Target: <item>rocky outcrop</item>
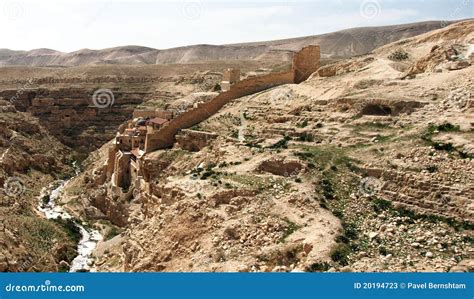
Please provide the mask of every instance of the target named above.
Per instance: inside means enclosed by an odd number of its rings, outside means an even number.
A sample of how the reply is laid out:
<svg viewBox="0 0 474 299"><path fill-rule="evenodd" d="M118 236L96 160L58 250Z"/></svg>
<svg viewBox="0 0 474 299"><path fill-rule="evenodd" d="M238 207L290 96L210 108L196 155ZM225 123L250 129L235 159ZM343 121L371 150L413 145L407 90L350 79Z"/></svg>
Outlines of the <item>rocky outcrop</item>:
<svg viewBox="0 0 474 299"><path fill-rule="evenodd" d="M112 139L118 126L132 117L134 107L142 102L149 93L137 91L131 92L116 90L101 90L94 95L96 91L85 88L41 89L29 89L19 95L19 90L5 90L0 92L0 96L12 99L12 103L20 110L28 112L33 116L38 118L48 131L64 144L81 151L89 151L97 148Z"/></svg>
<svg viewBox="0 0 474 299"><path fill-rule="evenodd" d="M454 70L458 70L471 66L470 62L464 57L460 54L462 50L454 46L441 45L441 46L436 45L431 49L430 53L418 60L413 64L402 78L410 78L418 74L429 72L440 72L444 69L452 71Z"/></svg>

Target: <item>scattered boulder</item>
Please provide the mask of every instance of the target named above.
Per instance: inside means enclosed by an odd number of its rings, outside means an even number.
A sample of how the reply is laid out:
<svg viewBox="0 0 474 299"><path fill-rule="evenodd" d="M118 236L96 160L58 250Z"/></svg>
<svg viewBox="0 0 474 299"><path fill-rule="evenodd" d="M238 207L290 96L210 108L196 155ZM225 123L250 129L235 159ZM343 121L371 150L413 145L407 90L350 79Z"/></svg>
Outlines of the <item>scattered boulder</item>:
<svg viewBox="0 0 474 299"><path fill-rule="evenodd" d="M452 267L449 271L450 272L474 272L474 260L472 259L465 259L467 260L463 260L456 265Z"/></svg>

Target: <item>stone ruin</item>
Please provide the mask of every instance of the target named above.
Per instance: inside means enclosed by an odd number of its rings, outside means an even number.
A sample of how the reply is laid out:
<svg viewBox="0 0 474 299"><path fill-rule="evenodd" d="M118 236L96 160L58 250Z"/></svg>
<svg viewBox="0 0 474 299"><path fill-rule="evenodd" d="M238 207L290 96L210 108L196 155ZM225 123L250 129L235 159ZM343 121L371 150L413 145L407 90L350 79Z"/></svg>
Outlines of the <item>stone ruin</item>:
<svg viewBox="0 0 474 299"><path fill-rule="evenodd" d="M240 81L240 69L236 69L231 68L224 70L223 77L221 84L221 90L224 91L229 91L231 87L231 86Z"/></svg>
<svg viewBox="0 0 474 299"><path fill-rule="evenodd" d="M291 71L269 74L240 80L240 69L228 69L224 70L221 93L208 101L197 103L193 108L178 115L170 111L154 110L150 111L138 110L133 113L134 119L130 126L121 133L117 134L115 142L109 152L109 158L107 164L107 177L110 177L114 188L128 189L132 184L137 188L146 183L142 176L143 156L156 150L171 147L178 139L178 144L181 148L193 151L199 150L206 146L209 141L217 137L215 134L210 134L197 133L191 130L185 130L201 122L215 114L226 104L235 99L269 89L273 87L285 84L298 84L308 79L311 74L317 71L320 66L320 46L307 46L295 54ZM294 165L289 164L284 167L289 173L294 172Z"/></svg>

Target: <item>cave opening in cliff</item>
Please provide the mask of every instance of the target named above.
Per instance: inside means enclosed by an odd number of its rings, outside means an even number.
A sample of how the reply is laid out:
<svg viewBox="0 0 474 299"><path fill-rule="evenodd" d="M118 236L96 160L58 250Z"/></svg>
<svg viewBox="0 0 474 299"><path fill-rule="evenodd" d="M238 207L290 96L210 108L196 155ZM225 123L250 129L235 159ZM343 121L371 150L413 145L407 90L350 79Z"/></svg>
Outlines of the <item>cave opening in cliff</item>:
<svg viewBox="0 0 474 299"><path fill-rule="evenodd" d="M29 92L27 96L28 104L30 106L32 106L32 102L34 98L35 99L37 95L36 92Z"/></svg>
<svg viewBox="0 0 474 299"><path fill-rule="evenodd" d="M392 115L392 110L389 106L376 104L369 104L364 107L361 112L362 115L366 115L383 116L388 116Z"/></svg>

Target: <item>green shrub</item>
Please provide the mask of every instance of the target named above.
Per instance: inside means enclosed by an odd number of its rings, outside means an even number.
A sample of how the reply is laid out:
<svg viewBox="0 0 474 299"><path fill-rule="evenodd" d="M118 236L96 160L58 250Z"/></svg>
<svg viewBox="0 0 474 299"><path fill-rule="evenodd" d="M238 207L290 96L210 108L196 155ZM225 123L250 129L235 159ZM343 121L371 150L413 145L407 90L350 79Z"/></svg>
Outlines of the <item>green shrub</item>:
<svg viewBox="0 0 474 299"><path fill-rule="evenodd" d="M394 51L388 56L388 59L395 61L402 61L408 59L409 57L408 53L402 49L398 49Z"/></svg>
<svg viewBox="0 0 474 299"><path fill-rule="evenodd" d="M358 231L356 225L352 223L348 223L344 222L342 225L344 229L344 236L351 240L354 240L358 238Z"/></svg>
<svg viewBox="0 0 474 299"><path fill-rule="evenodd" d="M335 262L337 262L341 265L344 266L348 265L348 261L347 257L350 253L351 252L350 247L346 244L339 243L331 250L330 255L331 259Z"/></svg>
<svg viewBox="0 0 474 299"><path fill-rule="evenodd" d="M460 126L458 125L454 125L448 122L437 126L437 130L440 132L456 132L460 130Z"/></svg>
<svg viewBox="0 0 474 299"><path fill-rule="evenodd" d="M389 252L385 246L380 246L379 248L379 252L380 254L385 256L389 254Z"/></svg>
<svg viewBox="0 0 474 299"><path fill-rule="evenodd" d="M205 180L210 177L216 174L212 169L210 170L209 170L203 173L200 179L203 180Z"/></svg>
<svg viewBox="0 0 474 299"><path fill-rule="evenodd" d="M342 210L336 210L332 211L333 215L340 219L341 219L345 216L344 215Z"/></svg>
<svg viewBox="0 0 474 299"><path fill-rule="evenodd" d="M326 199L334 199L334 190L332 186L332 184L330 180L326 178L324 178L323 180L322 178L321 185L323 190L323 194Z"/></svg>
<svg viewBox="0 0 474 299"><path fill-rule="evenodd" d="M283 242L287 239L286 238L292 234L300 228L297 224L287 219L284 220L287 222L287 226L283 233L282 237L281 237L280 241Z"/></svg>
<svg viewBox="0 0 474 299"><path fill-rule="evenodd" d="M307 267L306 270L308 272L324 272L329 270L331 266L330 265L329 263L325 262L316 262L318 263L314 263Z"/></svg>
<svg viewBox="0 0 474 299"><path fill-rule="evenodd" d="M306 120L304 120L304 121L298 124L297 123L297 127L302 128L306 127L308 125L308 121Z"/></svg>
<svg viewBox="0 0 474 299"><path fill-rule="evenodd" d="M121 233L119 229L116 227L114 226L110 228L107 232L105 236L105 240L109 240L113 238Z"/></svg>
<svg viewBox="0 0 474 299"><path fill-rule="evenodd" d="M439 143L435 142L434 144L433 142L433 147L437 150L443 150L449 152L453 151L455 149L452 143Z"/></svg>
<svg viewBox="0 0 474 299"><path fill-rule="evenodd" d="M300 136L299 136L298 140L302 142L313 142L314 140L314 136L311 134L309 134L305 132L306 133L304 133Z"/></svg>
<svg viewBox="0 0 474 299"><path fill-rule="evenodd" d="M82 236L80 230L73 219L65 219L59 218L52 221L56 222L59 225L64 228L68 235L70 239L77 243L81 240Z"/></svg>
<svg viewBox="0 0 474 299"><path fill-rule="evenodd" d="M378 213L382 211L390 209L392 207L392 203L389 201L383 199L377 198L372 201L372 204L374 211Z"/></svg>
<svg viewBox="0 0 474 299"><path fill-rule="evenodd" d="M269 147L270 148L276 149L283 148L288 148L288 142L290 139L290 137L289 136L285 136L285 137Z"/></svg>

